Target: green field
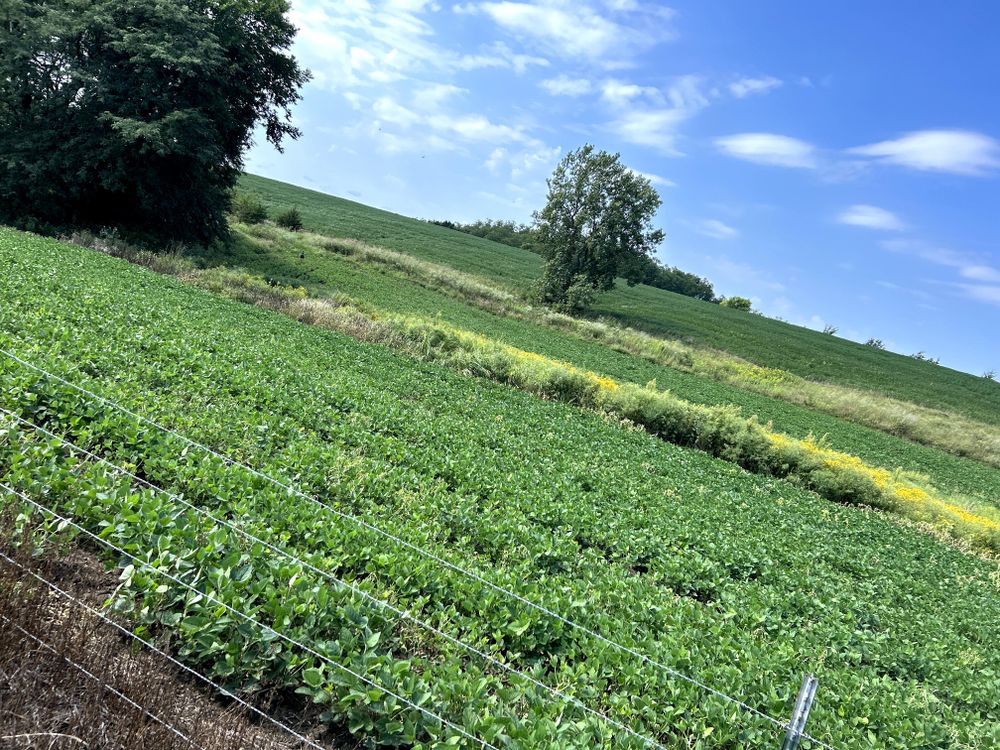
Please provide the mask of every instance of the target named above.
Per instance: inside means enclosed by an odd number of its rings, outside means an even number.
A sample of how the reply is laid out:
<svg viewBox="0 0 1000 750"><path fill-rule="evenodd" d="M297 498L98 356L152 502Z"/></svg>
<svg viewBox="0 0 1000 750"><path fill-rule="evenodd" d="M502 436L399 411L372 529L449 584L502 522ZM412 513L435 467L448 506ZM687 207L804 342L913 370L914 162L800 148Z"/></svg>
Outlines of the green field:
<svg viewBox="0 0 1000 750"><path fill-rule="evenodd" d="M746 415L756 415L762 422L772 421L777 430L797 437L826 436L835 448L857 455L875 465L905 469L929 475L941 489L975 497L1000 506L1000 472L996 468L798 406L665 366L658 365L640 357L614 351L601 344L513 318L493 314L432 289L426 288L398 273L351 261L340 254L300 243L259 243L244 235L224 253L215 253L205 262L240 267L282 283L300 285L321 296L340 292L388 311L438 319L501 341L622 380L642 384L653 381L684 399L702 404L738 404Z"/></svg>
<svg viewBox="0 0 1000 750"><path fill-rule="evenodd" d="M803 672L816 671L822 686L808 728L838 748L990 748L1000 743L1000 601L995 564L965 554L877 513L837 506L779 480L765 479L570 406L543 400L212 295L87 250L0 229L0 347L289 482L338 510L366 520L680 671L784 720ZM170 637L180 658L245 691L299 689L317 701L329 720L375 742L476 745L332 666L342 664L501 748L641 747L641 742L505 674L490 670L469 654L334 587L327 580L154 493L141 491L23 426L4 419L0 425L1 480L64 512L103 537L317 650L327 664L137 566L126 568L117 609L153 634ZM561 690L668 747L769 748L780 744L780 730L732 705L413 552L193 449L4 357L0 406L93 450L322 568ZM109 564L124 566L120 555L104 555Z"/></svg>
<svg viewBox="0 0 1000 750"><path fill-rule="evenodd" d="M878 391L900 399L955 411L986 422L1000 422L1000 384L890 352L881 351L783 322L750 315L642 285L630 288L620 282L617 289L600 297L593 310L598 314L653 333L675 336L725 350L762 365L785 369L808 378L828 381ZM272 206L299 206L308 229L331 235L353 238L394 249L484 277L511 289L525 289L540 273L542 259L532 253L317 192L249 174L243 178L243 186L258 193Z"/></svg>

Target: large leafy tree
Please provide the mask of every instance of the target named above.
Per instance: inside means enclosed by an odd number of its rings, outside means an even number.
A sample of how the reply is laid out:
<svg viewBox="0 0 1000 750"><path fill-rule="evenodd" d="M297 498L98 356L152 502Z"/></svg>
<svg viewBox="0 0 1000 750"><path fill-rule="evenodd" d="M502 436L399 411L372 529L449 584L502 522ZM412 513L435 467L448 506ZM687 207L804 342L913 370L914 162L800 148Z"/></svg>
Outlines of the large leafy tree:
<svg viewBox="0 0 1000 750"><path fill-rule="evenodd" d="M612 289L616 277L622 276L631 284L640 282L646 272L651 254L663 238L662 230L652 228L652 218L662 202L649 180L622 164L619 155L597 150L589 144L566 155L557 166L549 180L547 205L534 215L538 231L537 243L546 259L543 276L539 285L539 300L562 309L578 310L586 306L597 292Z"/></svg>
<svg viewBox="0 0 1000 750"><path fill-rule="evenodd" d="M287 51L296 31L287 18L288 0L0 0L0 222L46 226L115 226L171 238L205 240L225 235L225 210L256 126L278 149L285 137L299 137L288 113L308 75Z"/></svg>

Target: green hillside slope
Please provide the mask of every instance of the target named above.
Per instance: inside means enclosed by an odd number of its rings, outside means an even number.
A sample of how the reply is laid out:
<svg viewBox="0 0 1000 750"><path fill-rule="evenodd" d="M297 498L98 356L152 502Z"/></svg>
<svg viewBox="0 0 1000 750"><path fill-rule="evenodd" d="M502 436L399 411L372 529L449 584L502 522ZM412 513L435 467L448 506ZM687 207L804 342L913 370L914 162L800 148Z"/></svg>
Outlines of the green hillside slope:
<svg viewBox="0 0 1000 750"><path fill-rule="evenodd" d="M600 297L594 308L596 313L651 332L680 337L729 351L761 365L782 368L803 376L879 391L904 400L955 411L992 424L1000 421L1000 384L978 377L781 322L738 312L643 285L629 288L620 282L617 289ZM535 254L318 192L247 174L242 186L255 191L274 206L298 205L309 229L336 236L355 238L407 253L487 278L513 289L525 289L539 274L542 260Z"/></svg>
<svg viewBox="0 0 1000 750"><path fill-rule="evenodd" d="M815 670L822 687L808 727L838 749L994 747L999 741L1000 609L995 564L961 553L917 530L898 526L879 514L834 505L779 480L768 480L574 408L460 374L207 293L84 249L0 229L0 347L289 482L341 512L378 526L664 664L785 719L802 673ZM125 568L118 612L170 639L178 655L250 695L288 696L297 688L318 701L330 720L373 744L476 744L338 670L340 663L500 748L639 748L642 742L482 662L294 564L154 492L141 491L9 418L0 421L0 481L58 508L84 525L197 586L200 597L138 566ZM0 357L0 407L90 448L381 599L386 599L624 724L666 747L771 748L780 744L780 728L367 529L200 452L5 357ZM314 648L321 659L220 611L208 597L218 598ZM125 566L121 555L104 555L111 565Z"/></svg>
<svg viewBox="0 0 1000 750"><path fill-rule="evenodd" d="M833 446L861 457L875 465L905 469L932 476L939 488L970 495L1000 506L1000 471L996 468L782 401L652 362L630 354L614 351L598 342L582 340L565 333L483 310L435 289L425 287L402 274L352 261L342 255L304 242L262 242L242 235L225 253L214 253L209 262L244 268L278 282L302 286L320 297L342 293L387 311L440 320L503 342L628 382L644 384L652 380L684 399L703 404L733 404L764 422L772 421L779 431L799 437L827 436Z"/></svg>

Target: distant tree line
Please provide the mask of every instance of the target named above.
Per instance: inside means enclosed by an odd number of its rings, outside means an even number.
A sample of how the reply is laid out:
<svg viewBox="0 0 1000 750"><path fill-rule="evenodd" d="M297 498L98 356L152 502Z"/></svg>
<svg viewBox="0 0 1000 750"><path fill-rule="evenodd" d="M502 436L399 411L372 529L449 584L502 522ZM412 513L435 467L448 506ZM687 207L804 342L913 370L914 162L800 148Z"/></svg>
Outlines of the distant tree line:
<svg viewBox="0 0 1000 750"><path fill-rule="evenodd" d="M528 250L537 254L541 254L541 250L537 244L537 234L534 228L526 224L520 224L512 220L493 219L486 219L468 223L455 222L448 220L431 220L430 223L514 247Z"/></svg>
<svg viewBox="0 0 1000 750"><path fill-rule="evenodd" d="M641 283L658 288L709 302L721 302L715 295L713 286L709 280L678 268L665 265L650 257Z"/></svg>

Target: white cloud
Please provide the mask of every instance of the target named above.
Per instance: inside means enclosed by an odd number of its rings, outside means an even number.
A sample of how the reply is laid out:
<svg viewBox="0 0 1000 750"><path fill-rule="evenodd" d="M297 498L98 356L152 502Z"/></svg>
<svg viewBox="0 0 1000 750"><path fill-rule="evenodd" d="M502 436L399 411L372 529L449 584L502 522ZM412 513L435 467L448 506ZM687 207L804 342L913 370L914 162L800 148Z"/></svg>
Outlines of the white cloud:
<svg viewBox="0 0 1000 750"><path fill-rule="evenodd" d="M449 74L459 71L486 68L505 68L521 74L530 66L547 66L549 61L541 57L515 53L502 43L485 46L473 53L455 51L436 42L434 29L421 15L437 10L436 4L410 0L391 0L376 5L360 0L356 2L332 3L321 0L297 0L292 7L289 18L298 29L294 46L295 55L313 72L315 85L341 91L412 79L431 72Z"/></svg>
<svg viewBox="0 0 1000 750"><path fill-rule="evenodd" d="M702 77L694 75L685 75L674 80L665 92L667 99L673 107L693 113L709 105L709 98L702 92Z"/></svg>
<svg viewBox="0 0 1000 750"><path fill-rule="evenodd" d="M1000 285L958 284L959 288L964 292L966 296L974 300L1000 306Z"/></svg>
<svg viewBox="0 0 1000 750"><path fill-rule="evenodd" d="M715 146L724 154L756 163L794 168L814 169L818 166L814 147L806 142L786 136L768 133L744 133L715 139Z"/></svg>
<svg viewBox="0 0 1000 750"><path fill-rule="evenodd" d="M391 97L380 97L372 104L372 109L375 116L377 126L383 123L399 125L406 129L422 120L421 115L398 104Z"/></svg>
<svg viewBox="0 0 1000 750"><path fill-rule="evenodd" d="M552 95L557 96L579 97L587 94L591 92L593 87L589 80L581 78L571 78L564 74L562 74L554 78L542 80L538 85Z"/></svg>
<svg viewBox="0 0 1000 750"><path fill-rule="evenodd" d="M669 187L676 187L677 183L669 179L656 174L641 171L629 168L629 171L638 176L645 178L654 186Z"/></svg>
<svg viewBox="0 0 1000 750"><path fill-rule="evenodd" d="M626 93L633 95L625 98L641 97L654 104L666 101L669 106L643 106L633 103L623 109L622 114L609 125L610 130L627 142L653 148L665 155L676 156L682 155L676 144L678 126L708 105L709 100L700 90L701 79L696 76L684 76L677 79L664 91L650 87L634 86L617 82L613 90L620 94ZM613 97L610 102L617 103L623 101L623 97Z"/></svg>
<svg viewBox="0 0 1000 750"><path fill-rule="evenodd" d="M557 146L549 148L543 145L539 145L512 155L510 159L512 179L516 179L525 174L530 173L538 169L545 168L552 169L561 151L561 147Z"/></svg>
<svg viewBox="0 0 1000 750"><path fill-rule="evenodd" d="M732 239L740 235L738 230L717 219L706 219L699 222L695 227L697 231L705 236L716 239Z"/></svg>
<svg viewBox="0 0 1000 750"><path fill-rule="evenodd" d="M482 141L491 143L515 141L526 142L531 140L521 127L494 123L481 114L473 114L453 115L439 114L426 118L425 123L435 130L450 133L471 141Z"/></svg>
<svg viewBox="0 0 1000 750"><path fill-rule="evenodd" d="M579 8L576 12L570 7L561 3L486 2L479 5L478 9L490 16L497 24L523 37L535 39L552 52L567 57L600 58L613 48L620 37L616 24L586 7Z"/></svg>
<svg viewBox="0 0 1000 750"><path fill-rule="evenodd" d="M876 206L862 204L852 205L839 215L837 219L840 223L874 229L890 231L901 231L907 228L905 224L898 216L887 210Z"/></svg>
<svg viewBox="0 0 1000 750"><path fill-rule="evenodd" d="M743 78L732 83L728 87L731 94L737 98L745 98L753 95L762 94L781 86L783 82L782 80L772 76L768 76L761 78Z"/></svg>
<svg viewBox="0 0 1000 750"><path fill-rule="evenodd" d="M967 265L960 268L960 274L966 278L978 281L1000 284L1000 270L994 267L983 265Z"/></svg>
<svg viewBox="0 0 1000 750"><path fill-rule="evenodd" d="M968 299L1000 305L1000 268L997 267L969 254L935 246L916 240L896 239L883 241L880 245L886 250L919 258L933 264L954 269L962 281L941 281L937 282L960 290Z"/></svg>
<svg viewBox="0 0 1000 750"><path fill-rule="evenodd" d="M372 118L345 130L346 133L356 135L364 133L375 140L375 148L382 153L411 153L427 151L456 151L462 149L462 144L486 144L494 147L493 155L502 150L507 155L501 144L517 143L532 149L544 149L542 142L531 136L523 126L497 123L478 113L449 114L439 111L421 111L403 106L387 95L376 99L371 106Z"/></svg>
<svg viewBox="0 0 1000 750"><path fill-rule="evenodd" d="M627 105L633 100L639 97L653 98L663 100L659 90L653 87L646 87L610 78L601 85L601 98L607 103L615 107L623 107Z"/></svg>
<svg viewBox="0 0 1000 750"><path fill-rule="evenodd" d="M919 170L944 172L965 175L981 175L1000 168L1000 143L985 134L962 130L926 130L908 133L897 139L849 149L850 153L873 158L879 161L895 164Z"/></svg>
<svg viewBox="0 0 1000 750"><path fill-rule="evenodd" d="M457 69L469 71L485 68L509 68L519 75L524 73L530 66L547 67L551 64L546 58L513 52L507 45L501 42L497 42L485 48L480 53L461 55L454 64Z"/></svg>
<svg viewBox="0 0 1000 750"><path fill-rule="evenodd" d="M435 110L451 99L467 92L468 90L449 83L430 83L419 86L416 90L413 100L414 105L420 108Z"/></svg>
<svg viewBox="0 0 1000 750"><path fill-rule="evenodd" d="M493 150L484 164L491 172L496 172L503 161L507 154L507 149L500 147Z"/></svg>
<svg viewBox="0 0 1000 750"><path fill-rule="evenodd" d="M632 54L674 36L674 32L668 24L675 14L671 9L654 4L646 5L625 0L605 4L604 12L585 2L565 0L542 0L532 3L506 0L502 2L481 2L455 6L456 13L484 13L500 26L521 39L538 45L548 52L562 57L600 61L613 61L620 57L623 49Z"/></svg>
<svg viewBox="0 0 1000 750"><path fill-rule="evenodd" d="M628 112L611 124L612 130L622 139L633 144L651 147L667 155L681 155L676 146L676 127L689 116L684 111L675 109L661 109L659 110L635 111Z"/></svg>

